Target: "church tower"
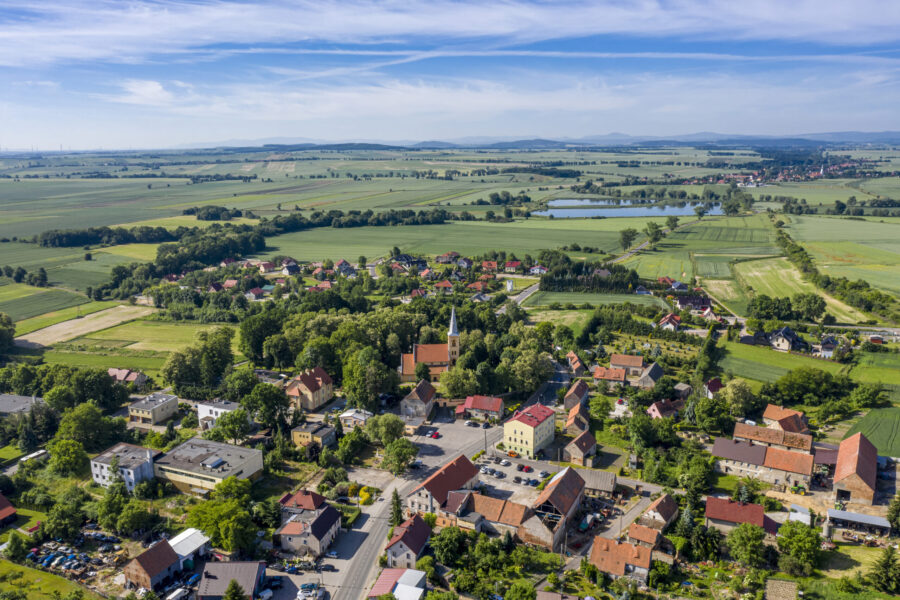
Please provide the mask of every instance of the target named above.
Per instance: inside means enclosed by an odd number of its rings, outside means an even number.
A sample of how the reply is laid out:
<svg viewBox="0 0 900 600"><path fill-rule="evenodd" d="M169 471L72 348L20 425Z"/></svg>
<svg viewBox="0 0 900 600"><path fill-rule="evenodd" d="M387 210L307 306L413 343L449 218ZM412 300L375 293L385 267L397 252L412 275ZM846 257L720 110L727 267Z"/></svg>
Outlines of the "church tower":
<svg viewBox="0 0 900 600"><path fill-rule="evenodd" d="M452 307L451 316L448 333L447 335L448 339L447 348L448 346L448 359L451 366L458 360L460 351L459 340L459 335L455 312L455 307Z"/></svg>

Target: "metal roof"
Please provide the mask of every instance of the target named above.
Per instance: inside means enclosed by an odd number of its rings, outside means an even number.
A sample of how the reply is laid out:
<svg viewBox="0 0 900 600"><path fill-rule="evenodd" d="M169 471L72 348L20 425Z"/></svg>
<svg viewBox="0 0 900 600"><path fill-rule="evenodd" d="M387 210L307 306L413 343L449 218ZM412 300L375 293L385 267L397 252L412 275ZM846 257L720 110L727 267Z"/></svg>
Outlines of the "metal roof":
<svg viewBox="0 0 900 600"><path fill-rule="evenodd" d="M885 528L891 528L890 522L886 519L881 517L833 509L829 509L827 513L829 521L834 519L862 524Z"/></svg>

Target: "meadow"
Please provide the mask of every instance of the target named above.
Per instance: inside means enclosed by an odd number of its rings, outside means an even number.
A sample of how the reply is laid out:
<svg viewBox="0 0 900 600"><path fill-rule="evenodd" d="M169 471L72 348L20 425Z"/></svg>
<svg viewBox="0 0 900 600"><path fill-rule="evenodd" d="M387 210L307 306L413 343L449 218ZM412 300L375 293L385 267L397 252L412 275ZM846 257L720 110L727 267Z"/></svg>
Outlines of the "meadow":
<svg viewBox="0 0 900 600"><path fill-rule="evenodd" d="M878 221L804 215L791 217L786 227L793 239L804 246L812 255L820 271L827 274L846 277L852 280L862 279L874 286L900 295L900 223L893 220Z"/></svg>
<svg viewBox="0 0 900 600"><path fill-rule="evenodd" d="M45 313L38 316L27 319L21 320L16 323L16 336L28 334L53 325L74 319L79 318L110 308L119 304L117 301L94 301L72 307Z"/></svg>
<svg viewBox="0 0 900 600"><path fill-rule="evenodd" d="M576 310L554 310L528 309L528 315L529 321L534 324L542 322L549 322L557 326L564 325L570 327L575 335L578 336L586 325L593 311L588 309Z"/></svg>
<svg viewBox="0 0 900 600"><path fill-rule="evenodd" d="M799 293L816 293L824 298L826 305L826 312L832 315L841 323L856 323L869 319L867 315L818 289L810 282L806 280L787 258L779 257L735 263L734 268L736 277L748 294L759 294L774 297L790 297Z"/></svg>
<svg viewBox="0 0 900 600"><path fill-rule="evenodd" d="M29 600L55 599L77 590L83 592L85 600L99 600L99 596L82 588L76 584L60 576L28 567L17 565L4 559L0 563L0 591L23 591Z"/></svg>
<svg viewBox="0 0 900 600"><path fill-rule="evenodd" d="M791 370L802 367L811 367L835 374L845 370L845 366L831 361L818 359L806 355L779 352L766 347L752 346L730 341L719 345L725 349L725 354L718 364L723 372L739 377L760 382L773 382L787 373Z"/></svg>
<svg viewBox="0 0 900 600"><path fill-rule="evenodd" d="M564 305L570 303L579 306L586 303L596 306L607 304L619 304L627 302L638 305L650 305L666 309L666 304L659 297L630 294L615 294L537 291L526 299L523 305L527 307L545 307L555 303Z"/></svg>
<svg viewBox="0 0 900 600"><path fill-rule="evenodd" d="M0 284L0 312L7 313L15 322L47 313L71 307L89 302L87 297L62 290L34 287L17 283Z"/></svg>
<svg viewBox="0 0 900 600"><path fill-rule="evenodd" d="M132 351L150 351L167 353L183 349L194 342L198 332L211 330L220 327L229 327L228 325L214 324L199 324L187 322L171 322L139 319L89 334L71 341L72 345L95 345ZM233 348L237 353L237 339L235 338Z"/></svg>

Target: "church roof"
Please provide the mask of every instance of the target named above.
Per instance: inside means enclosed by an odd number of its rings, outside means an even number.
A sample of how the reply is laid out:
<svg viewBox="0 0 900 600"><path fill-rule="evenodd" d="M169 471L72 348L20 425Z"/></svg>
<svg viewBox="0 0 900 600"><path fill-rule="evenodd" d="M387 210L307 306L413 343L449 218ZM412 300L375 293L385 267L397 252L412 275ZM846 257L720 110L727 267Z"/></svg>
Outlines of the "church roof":
<svg viewBox="0 0 900 600"><path fill-rule="evenodd" d="M448 334L448 337L455 336L459 336L455 311L455 307L453 307L451 311L451 315Z"/></svg>

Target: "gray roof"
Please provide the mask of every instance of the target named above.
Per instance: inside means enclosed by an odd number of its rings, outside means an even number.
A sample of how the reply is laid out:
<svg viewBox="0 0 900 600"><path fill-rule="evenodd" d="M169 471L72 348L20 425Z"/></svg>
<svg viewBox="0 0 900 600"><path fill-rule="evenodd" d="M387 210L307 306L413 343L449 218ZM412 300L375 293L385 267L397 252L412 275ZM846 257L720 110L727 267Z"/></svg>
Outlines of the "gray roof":
<svg viewBox="0 0 900 600"><path fill-rule="evenodd" d="M654 381L658 381L662 377L664 376L664 371L658 363L655 362L645 368L640 377L642 379L648 377Z"/></svg>
<svg viewBox="0 0 900 600"><path fill-rule="evenodd" d="M322 436L328 435L329 431L334 431L333 427L322 422L311 422L307 422L293 428L292 431L298 431L310 433L318 433Z"/></svg>
<svg viewBox="0 0 900 600"><path fill-rule="evenodd" d="M833 509L828 509L827 514L829 520L838 520L879 527L884 528L891 528L890 521L882 517L868 515Z"/></svg>
<svg viewBox="0 0 900 600"><path fill-rule="evenodd" d="M137 409L147 410L151 410L157 406L167 403L173 400L177 402L178 397L174 395L155 392L131 404L130 406Z"/></svg>
<svg viewBox="0 0 900 600"><path fill-rule="evenodd" d="M32 405L39 402L43 402L42 398L31 396L25 396L10 394L0 394L0 414L10 414L24 412L30 409Z"/></svg>
<svg viewBox="0 0 900 600"><path fill-rule="evenodd" d="M319 515L314 518L310 524L310 530L312 534L316 539L321 541L327 532L332 528L335 523L340 521L341 517L340 513L332 505L326 505L326 508L319 513Z"/></svg>
<svg viewBox="0 0 900 600"><path fill-rule="evenodd" d="M220 399L214 399L216 400L197 402L197 406L201 405L211 407L216 409L228 411L232 411L240 408L240 404L232 401Z"/></svg>
<svg viewBox="0 0 900 600"><path fill-rule="evenodd" d="M577 473L581 476L585 483L586 489L608 492L614 491L616 484L616 475L612 472L589 469L576 468Z"/></svg>
<svg viewBox="0 0 900 600"><path fill-rule="evenodd" d="M262 451L246 448L199 438L192 438L164 455L157 459L156 464L194 473L214 473L222 478L237 474L252 457L259 456L261 461Z"/></svg>
<svg viewBox="0 0 900 600"><path fill-rule="evenodd" d="M126 443L119 443L96 456L91 462L108 465L112 463L113 457L118 457L120 468L133 469L147 462L152 462L153 458L160 454L160 451L146 448Z"/></svg>
<svg viewBox="0 0 900 600"><path fill-rule="evenodd" d="M762 445L756 445L749 442L734 440L721 437L716 439L713 445L712 452L714 456L734 461L756 465L762 465L764 464L767 451L767 447Z"/></svg>
<svg viewBox="0 0 900 600"><path fill-rule="evenodd" d="M198 588L197 596L201 598L209 596L218 597L224 596L226 590L231 580L236 580L243 589L246 595L249 596L254 593L260 571L265 572L265 563L261 561L206 562Z"/></svg>
<svg viewBox="0 0 900 600"><path fill-rule="evenodd" d="M459 336L457 325L455 310L454 306L451 311L451 315L448 333L448 337L451 336Z"/></svg>

